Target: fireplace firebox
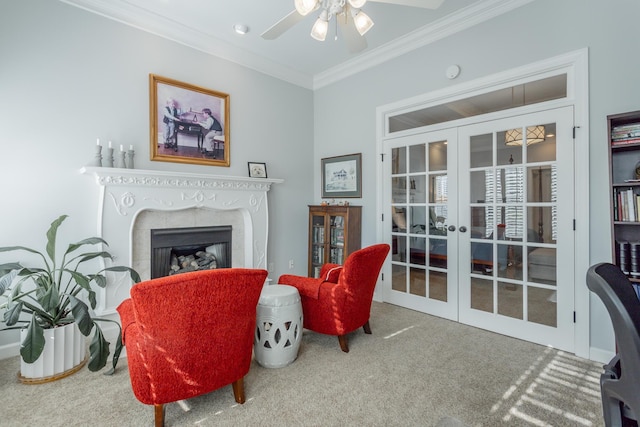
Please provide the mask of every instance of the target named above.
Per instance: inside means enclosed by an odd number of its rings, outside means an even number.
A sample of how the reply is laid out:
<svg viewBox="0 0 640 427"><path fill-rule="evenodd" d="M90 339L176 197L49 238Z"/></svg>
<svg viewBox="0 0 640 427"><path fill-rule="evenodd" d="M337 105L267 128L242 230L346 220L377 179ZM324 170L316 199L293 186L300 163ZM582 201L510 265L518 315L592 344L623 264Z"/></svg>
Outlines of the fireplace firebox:
<svg viewBox="0 0 640 427"><path fill-rule="evenodd" d="M190 227L176 228L151 229L151 279L155 278L192 271L215 268L231 268L231 254L232 226L226 225L224 226Z"/></svg>

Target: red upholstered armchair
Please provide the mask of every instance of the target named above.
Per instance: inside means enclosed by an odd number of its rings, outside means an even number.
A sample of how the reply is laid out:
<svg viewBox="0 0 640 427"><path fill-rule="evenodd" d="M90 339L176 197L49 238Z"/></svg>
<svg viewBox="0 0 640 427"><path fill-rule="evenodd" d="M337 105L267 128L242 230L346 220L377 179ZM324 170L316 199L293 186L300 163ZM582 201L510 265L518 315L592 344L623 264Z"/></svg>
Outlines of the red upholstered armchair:
<svg viewBox="0 0 640 427"><path fill-rule="evenodd" d="M232 383L235 400L239 403L245 402L243 380L250 367L256 319L256 308L267 274L266 270L230 268L185 273L151 280L137 284L130 290L131 298L123 301L117 309L120 315L123 331L123 340L126 346L131 384L136 398L143 403L155 406L155 424L160 427L164 422L164 404L202 395Z"/></svg>
<svg viewBox="0 0 640 427"><path fill-rule="evenodd" d="M319 279L290 275L284 275L280 276L278 283L296 287L301 295L305 328L319 333L338 336L341 349L345 352L349 351L346 334L363 327L365 333L370 334L369 318L373 295L378 276L390 248L388 244L378 244L358 250L349 255L342 267L335 264L325 264L322 268Z"/></svg>

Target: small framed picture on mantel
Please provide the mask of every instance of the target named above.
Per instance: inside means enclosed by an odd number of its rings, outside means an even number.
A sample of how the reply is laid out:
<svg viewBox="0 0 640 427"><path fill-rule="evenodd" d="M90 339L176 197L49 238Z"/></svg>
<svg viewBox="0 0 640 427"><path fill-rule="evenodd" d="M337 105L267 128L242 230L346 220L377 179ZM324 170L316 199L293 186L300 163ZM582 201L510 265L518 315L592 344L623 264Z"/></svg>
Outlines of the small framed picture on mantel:
<svg viewBox="0 0 640 427"><path fill-rule="evenodd" d="M249 177L254 178L267 178L267 176L266 163L256 162L248 162L248 165Z"/></svg>

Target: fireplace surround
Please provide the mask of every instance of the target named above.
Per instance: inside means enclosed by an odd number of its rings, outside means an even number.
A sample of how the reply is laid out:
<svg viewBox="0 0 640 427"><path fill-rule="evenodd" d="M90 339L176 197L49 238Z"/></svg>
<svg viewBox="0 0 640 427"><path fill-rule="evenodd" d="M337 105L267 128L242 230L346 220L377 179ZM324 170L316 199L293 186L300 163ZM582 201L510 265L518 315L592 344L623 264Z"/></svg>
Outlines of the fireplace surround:
<svg viewBox="0 0 640 427"><path fill-rule="evenodd" d="M268 212L267 195L273 183L283 183L282 179L240 177L117 168L83 167L81 173L95 178L100 190L97 224L99 236L108 242L110 251L114 256L113 263L133 266L141 275L142 280L150 279L150 243L149 229L168 228L180 226L197 227L232 225L232 267L238 267L267 269ZM101 314L114 314L119 303L129 297L130 284L123 275L114 273L107 276L108 284L99 294L97 311Z"/></svg>

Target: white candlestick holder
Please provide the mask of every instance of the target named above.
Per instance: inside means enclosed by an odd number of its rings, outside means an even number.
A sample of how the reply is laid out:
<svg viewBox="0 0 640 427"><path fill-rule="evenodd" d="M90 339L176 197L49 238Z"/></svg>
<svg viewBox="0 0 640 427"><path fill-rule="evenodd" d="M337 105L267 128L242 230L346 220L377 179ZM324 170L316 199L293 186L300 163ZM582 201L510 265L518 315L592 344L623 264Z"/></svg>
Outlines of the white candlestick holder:
<svg viewBox="0 0 640 427"><path fill-rule="evenodd" d="M133 149L129 149L127 153L127 168L132 169L134 169L134 157L135 153Z"/></svg>

